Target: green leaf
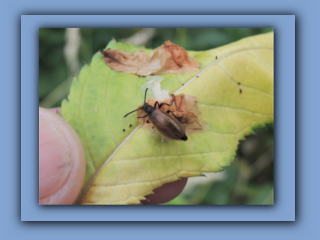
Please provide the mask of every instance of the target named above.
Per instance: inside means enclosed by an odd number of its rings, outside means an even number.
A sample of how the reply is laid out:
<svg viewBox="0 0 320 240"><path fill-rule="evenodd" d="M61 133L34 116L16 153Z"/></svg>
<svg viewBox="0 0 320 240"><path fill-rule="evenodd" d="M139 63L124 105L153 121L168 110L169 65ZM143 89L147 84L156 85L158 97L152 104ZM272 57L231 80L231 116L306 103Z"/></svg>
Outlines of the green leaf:
<svg viewBox="0 0 320 240"><path fill-rule="evenodd" d="M143 101L144 95L140 87L146 82L146 78L111 70L105 63L100 52L94 55L90 66L84 66L78 78L74 78L68 101L64 100L62 104L62 115L73 127L80 137L85 149L87 161L87 166L85 182L77 203L82 204L138 204L155 189L166 183L172 182L184 177L201 176L203 172L215 172L222 171L235 158L238 142L246 136L253 133L253 128L263 127L265 123L273 123L273 32L245 39L216 49L199 52L189 52L190 56L197 58L201 66L201 70L183 75L171 74L163 74L164 79L161 83L162 89L169 89L170 93L183 94L199 97L198 108L202 113L202 117L209 125L209 130L205 132L193 133L189 136L187 141L171 141L164 143L154 137L147 131L139 126L135 113L123 118L125 114L137 108ZM111 41L106 48L112 48L130 52L134 52L142 48Z"/></svg>

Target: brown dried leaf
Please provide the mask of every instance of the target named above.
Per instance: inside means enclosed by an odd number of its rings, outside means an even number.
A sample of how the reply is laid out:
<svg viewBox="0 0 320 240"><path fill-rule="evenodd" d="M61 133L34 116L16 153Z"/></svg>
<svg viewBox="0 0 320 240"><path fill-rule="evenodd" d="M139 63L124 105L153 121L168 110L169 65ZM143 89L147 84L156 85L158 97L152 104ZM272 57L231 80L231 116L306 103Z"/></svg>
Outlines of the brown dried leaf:
<svg viewBox="0 0 320 240"><path fill-rule="evenodd" d="M169 110L172 111L185 128L187 136L193 132L198 132L207 131L208 127L207 123L201 120L201 113L197 107L197 101L198 101L197 97L191 96L186 96L183 94L176 95L172 94L169 98L161 101L160 104L163 103L171 104L175 100L171 106L166 105L162 105L160 110L165 113ZM157 133L152 123L147 123L148 117L144 118L139 118L139 122L142 127L152 133L156 137ZM146 101L150 106L154 106L155 102L158 101L156 98L151 98ZM140 117L147 115L146 111L140 110L137 112L137 116ZM172 114L168 116L173 117ZM138 107L139 109L143 104Z"/></svg>
<svg viewBox="0 0 320 240"><path fill-rule="evenodd" d="M154 50L148 55L143 49L133 54L127 53L122 51L109 49L100 52L103 54L106 64L114 70L118 71L123 72L144 76L168 73L185 74L199 69L200 65L196 59L189 56L187 51L181 47L168 41L167 41L162 45Z"/></svg>

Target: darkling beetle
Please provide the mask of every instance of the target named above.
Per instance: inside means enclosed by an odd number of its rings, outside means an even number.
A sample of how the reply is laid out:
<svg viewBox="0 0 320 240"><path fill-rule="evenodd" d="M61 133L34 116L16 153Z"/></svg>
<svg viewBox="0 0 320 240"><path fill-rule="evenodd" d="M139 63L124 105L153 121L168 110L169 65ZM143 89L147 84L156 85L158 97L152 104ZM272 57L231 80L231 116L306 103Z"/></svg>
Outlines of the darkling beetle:
<svg viewBox="0 0 320 240"><path fill-rule="evenodd" d="M171 104L163 103L159 104L158 100L155 102L154 107L153 107L147 103L146 102L146 98L148 87L145 92L145 95L144 102L143 106L135 110L128 113L123 117L125 117L134 112L140 110L144 110L147 114L147 115L137 118L142 118L149 117L149 119L156 129L165 137L174 140L181 140L185 141L188 139L185 133L185 129L183 125L180 123L179 118L174 115L172 111L167 111L167 113L161 111L160 109L162 105L166 105L170 106L174 103L174 99ZM174 117L169 116L170 112L173 116ZM156 108L157 106L158 104L158 108Z"/></svg>

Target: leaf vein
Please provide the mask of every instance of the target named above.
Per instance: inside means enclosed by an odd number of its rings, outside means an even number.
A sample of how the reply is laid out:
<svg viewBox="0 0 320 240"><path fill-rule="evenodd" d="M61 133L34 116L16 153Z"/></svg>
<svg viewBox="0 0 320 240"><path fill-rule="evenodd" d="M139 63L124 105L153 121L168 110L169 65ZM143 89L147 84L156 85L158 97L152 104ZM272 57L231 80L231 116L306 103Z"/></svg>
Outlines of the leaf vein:
<svg viewBox="0 0 320 240"><path fill-rule="evenodd" d="M271 114L264 114L256 112L252 112L244 109L231 107L225 106L221 106L209 104L203 103L198 102L198 105L202 105L214 107L221 108L236 110L250 113L255 114L259 114L265 116L274 116Z"/></svg>
<svg viewBox="0 0 320 240"><path fill-rule="evenodd" d="M244 88L249 89L260 92L260 93L268 95L273 97L273 95L269 93L261 91L261 90L254 88L246 86L242 84L241 83L241 87ZM234 84L238 86L237 80L236 82L229 74L221 65L217 64L217 66L221 69L222 69L232 82L234 82Z"/></svg>
<svg viewBox="0 0 320 240"><path fill-rule="evenodd" d="M250 48L246 48L231 52L228 54L222 57L217 60L215 60L206 67L199 73L192 78L176 91L175 94L177 94L188 85L199 77L204 73L210 68L215 65L215 64L232 55L235 54L245 51L250 51L255 49L266 50L273 50L273 48L263 47L252 47Z"/></svg>
<svg viewBox="0 0 320 240"><path fill-rule="evenodd" d="M212 151L204 153L197 153L191 154L177 155L161 156L152 156L136 158L124 159L117 159L113 161L126 161L139 160L151 158L179 158L185 156L189 156L205 154L216 153L218 152L221 153L227 152L229 150L225 150L223 151Z"/></svg>

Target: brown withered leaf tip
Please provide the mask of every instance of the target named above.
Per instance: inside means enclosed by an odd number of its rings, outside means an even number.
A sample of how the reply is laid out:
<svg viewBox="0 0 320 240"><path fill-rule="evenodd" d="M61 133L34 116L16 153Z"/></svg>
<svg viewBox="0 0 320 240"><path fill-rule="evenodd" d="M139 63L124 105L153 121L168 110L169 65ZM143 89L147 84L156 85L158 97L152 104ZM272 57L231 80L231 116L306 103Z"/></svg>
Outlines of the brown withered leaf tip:
<svg viewBox="0 0 320 240"><path fill-rule="evenodd" d="M133 54L117 50L108 49L106 50L100 51L103 55L105 61L108 66L117 71L129 73L141 76L155 75L160 74L168 73L185 74L194 71L198 70L200 66L199 62L194 58L189 56L187 51L181 47L167 40L165 43L148 54L144 50L140 50Z"/></svg>
<svg viewBox="0 0 320 240"><path fill-rule="evenodd" d="M166 103L171 104L174 99L174 103L171 106L163 105L160 110L165 113L167 113L167 111L171 111L177 117L181 124L185 127L185 131L187 135L191 134L193 132L202 132L208 130L208 124L201 119L201 113L197 107L197 103L198 99L193 96L187 96L183 94L176 95L172 94L169 98L159 104ZM150 122L147 117L145 118L139 118L139 122L141 126L150 132L154 128L153 124L147 123ZM153 98L147 100L147 103L153 107L157 99ZM137 110L137 117L145 116L146 112L142 110ZM170 113L169 117L170 116L174 117ZM141 107L142 105L138 106Z"/></svg>

